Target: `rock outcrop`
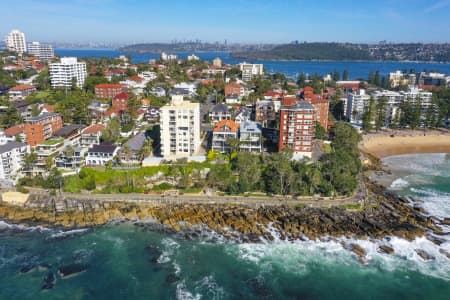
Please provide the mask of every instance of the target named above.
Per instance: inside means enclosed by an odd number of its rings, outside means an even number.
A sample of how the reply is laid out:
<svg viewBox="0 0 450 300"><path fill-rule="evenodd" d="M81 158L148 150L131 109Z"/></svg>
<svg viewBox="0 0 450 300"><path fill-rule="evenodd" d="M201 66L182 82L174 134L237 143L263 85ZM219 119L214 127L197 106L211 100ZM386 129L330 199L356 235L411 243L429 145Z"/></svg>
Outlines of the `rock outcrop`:
<svg viewBox="0 0 450 300"><path fill-rule="evenodd" d="M209 204L138 204L125 201L117 202L74 200L40 195L31 195L25 207L10 206L0 202L0 219L4 219L9 222L49 226L57 226L69 228L78 228L102 225L116 219L143 220L150 218L156 220L164 227L174 231L178 231L201 225L205 225L212 230L220 232L227 236L233 233L238 233L246 236L248 241L256 241L262 236L268 239L274 238L270 232L269 227L279 232L280 238L289 240L306 238L315 239L325 236L343 236L359 238L371 237L379 239L385 236L396 236L411 240L418 236L423 236L429 230L437 232L441 229L435 224L434 219L423 215L409 204L408 199L398 197L388 194L379 186L373 185L370 204L359 210L347 210L342 207L321 208L302 206L295 207L287 206L269 206L253 208L243 205ZM386 247L380 249L385 252L392 252Z"/></svg>

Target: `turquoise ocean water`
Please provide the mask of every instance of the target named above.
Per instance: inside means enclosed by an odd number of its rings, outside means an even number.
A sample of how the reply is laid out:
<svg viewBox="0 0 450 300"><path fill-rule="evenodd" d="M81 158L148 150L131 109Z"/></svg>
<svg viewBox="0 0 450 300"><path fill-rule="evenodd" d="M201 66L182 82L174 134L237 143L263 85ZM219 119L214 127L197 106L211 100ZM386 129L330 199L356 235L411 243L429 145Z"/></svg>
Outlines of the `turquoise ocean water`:
<svg viewBox="0 0 450 300"><path fill-rule="evenodd" d="M370 240L352 241L345 239L333 240L288 242L279 240L257 243L243 243L229 242L219 235L203 230L195 239L187 239L183 233L173 234L156 230L152 223L138 225L129 223L117 223L93 229L64 232L55 229L20 227L0 222L0 299L386 299L450 299L450 260L442 252L450 252L450 228L444 227L443 243L439 246L424 238L410 242L397 238L386 237L383 241ZM396 192L423 199L417 204L423 206L429 213L439 218L450 217L450 158L444 154L392 156L385 160L399 177L391 185ZM341 241L359 243L367 252L368 265L361 265L353 254L342 247ZM395 249L396 255L381 254L376 251L379 242L388 243ZM425 261L417 255L415 249L422 249L434 256L433 260ZM63 278L57 271L60 270L82 271ZM42 289L47 280L55 285L50 289Z"/></svg>

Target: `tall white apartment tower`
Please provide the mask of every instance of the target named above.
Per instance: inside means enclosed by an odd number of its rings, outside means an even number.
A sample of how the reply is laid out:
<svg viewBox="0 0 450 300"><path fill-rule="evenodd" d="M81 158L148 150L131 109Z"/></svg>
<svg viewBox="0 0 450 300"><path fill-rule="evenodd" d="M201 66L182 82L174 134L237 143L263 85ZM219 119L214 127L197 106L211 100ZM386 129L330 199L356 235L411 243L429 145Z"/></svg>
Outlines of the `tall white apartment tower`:
<svg viewBox="0 0 450 300"><path fill-rule="evenodd" d="M172 102L162 107L160 111L160 124L161 128L160 132L161 142L161 153L164 158L172 159L192 156L199 148L201 143L200 134L200 107L199 103L193 103L189 101L184 101L182 95L172 95Z"/></svg>
<svg viewBox="0 0 450 300"><path fill-rule="evenodd" d="M28 49L28 53L31 55L36 56L43 60L49 61L53 59L54 55L54 51L52 46L48 44L41 44L38 42L32 42L30 45L29 43L27 47Z"/></svg>
<svg viewBox="0 0 450 300"><path fill-rule="evenodd" d="M10 51L16 52L20 54L26 52L26 43L25 34L15 29L10 32L6 37L5 41L7 49Z"/></svg>
<svg viewBox="0 0 450 300"><path fill-rule="evenodd" d="M51 63L49 66L50 76L52 88L65 87L72 87L72 80L75 79L78 87L83 87L84 83L87 76L86 66L86 62L78 62L76 57L62 57L60 63Z"/></svg>

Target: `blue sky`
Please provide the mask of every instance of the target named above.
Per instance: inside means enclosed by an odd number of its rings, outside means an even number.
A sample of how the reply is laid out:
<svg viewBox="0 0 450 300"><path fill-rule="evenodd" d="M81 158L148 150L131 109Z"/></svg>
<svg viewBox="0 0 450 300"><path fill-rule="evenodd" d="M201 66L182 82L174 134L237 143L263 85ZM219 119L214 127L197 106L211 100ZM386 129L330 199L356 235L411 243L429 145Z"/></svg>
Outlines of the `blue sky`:
<svg viewBox="0 0 450 300"><path fill-rule="evenodd" d="M252 42L277 43L289 42L294 40L307 41L376 42L382 40L397 42L450 42L450 0L315 0L225 0L75 0L1 0L0 36L6 35L11 29L16 28L26 33L28 40L67 42L71 41L82 42L90 41L131 43L136 42L167 42L173 40L199 39L205 41Z"/></svg>

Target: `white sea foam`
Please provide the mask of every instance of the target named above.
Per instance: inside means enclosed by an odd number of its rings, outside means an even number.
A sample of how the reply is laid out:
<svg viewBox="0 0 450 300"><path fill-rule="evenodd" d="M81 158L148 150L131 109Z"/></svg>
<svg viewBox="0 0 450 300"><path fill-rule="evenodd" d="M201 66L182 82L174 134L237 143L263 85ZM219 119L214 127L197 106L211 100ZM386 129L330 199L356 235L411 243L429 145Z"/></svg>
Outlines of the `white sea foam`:
<svg viewBox="0 0 450 300"><path fill-rule="evenodd" d="M419 197L423 201L419 203L425 210L428 214L440 218L450 218L450 195L449 193L433 191L433 190L421 188L411 188L410 190Z"/></svg>
<svg viewBox="0 0 450 300"><path fill-rule="evenodd" d="M176 241L171 238L164 238L161 242L163 249L162 253L158 259L157 260L158 263L165 263L170 262L176 251L180 246Z"/></svg>
<svg viewBox="0 0 450 300"><path fill-rule="evenodd" d="M196 293L195 295L187 289L185 282L183 281L177 284L176 291L176 298L179 300L199 300L201 299L201 295Z"/></svg>
<svg viewBox="0 0 450 300"><path fill-rule="evenodd" d="M365 272L375 271L379 268L389 271L399 270L416 271L429 276L450 280L450 260L442 251L450 252L450 236L441 237L446 241L439 246L423 237L410 241L396 237L387 237L382 240L360 240L344 238L334 239L327 241L301 241L289 242L280 240L263 244L244 244L238 245L237 255L239 259L257 264L264 271L269 273L274 266L295 275L304 276L310 272L309 265L314 264L336 264L352 265L357 268L359 264L357 256L344 246L356 243L366 251L365 259L368 263L367 267L360 266L361 270ZM394 250L394 254L379 253L379 246L383 244L389 244ZM423 250L435 259L425 260L418 255L417 249Z"/></svg>
<svg viewBox="0 0 450 300"><path fill-rule="evenodd" d="M60 231L51 235L50 234L50 238L56 238L54 239L67 237L69 236L80 235L88 231L89 229L87 228L83 228L85 229L76 229L65 231Z"/></svg>
<svg viewBox="0 0 450 300"><path fill-rule="evenodd" d="M36 231L41 232L46 231L50 231L51 229L41 226L29 226L17 224L11 224L4 221L0 220L0 229L15 229L25 231Z"/></svg>
<svg viewBox="0 0 450 300"><path fill-rule="evenodd" d="M409 186L409 182L402 178L398 178L391 183L390 188L393 189L402 189L408 186Z"/></svg>
<svg viewBox="0 0 450 300"><path fill-rule="evenodd" d="M209 275L204 277L200 280L196 282L195 283L195 290L197 294L200 294L205 295L206 298L214 300L219 299L223 299L225 293L223 288L219 286L215 280L213 275Z"/></svg>

